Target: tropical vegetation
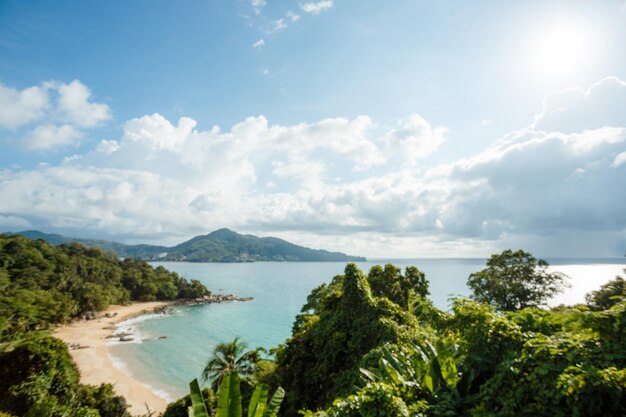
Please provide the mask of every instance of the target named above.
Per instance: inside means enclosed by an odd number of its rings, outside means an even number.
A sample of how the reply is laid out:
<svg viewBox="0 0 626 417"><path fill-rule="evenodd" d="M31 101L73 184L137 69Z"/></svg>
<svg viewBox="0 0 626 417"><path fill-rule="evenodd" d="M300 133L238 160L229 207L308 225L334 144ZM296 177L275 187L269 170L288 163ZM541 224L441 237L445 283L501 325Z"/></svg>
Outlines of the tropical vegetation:
<svg viewBox="0 0 626 417"><path fill-rule="evenodd" d="M237 371L231 371L224 374L219 387L217 402L215 406L210 402L206 401L197 380L194 379L190 384L190 396L191 403L187 410L189 417L207 417L211 416L220 417L241 417L244 413L242 405L242 395L240 389L240 379ZM284 390L279 386L270 399L269 394L269 385L261 383L255 386L247 407L247 413L248 417L277 417L282 402L284 397Z"/></svg>
<svg viewBox="0 0 626 417"><path fill-rule="evenodd" d="M20 236L0 235L0 413L16 416L46 416L129 417L125 398L115 395L112 385L104 384L98 387L79 384L79 375L65 343L50 336L46 331L71 319L103 309L112 304L123 304L132 301L170 300L178 298L193 298L211 294L199 281L188 281L161 267L154 268L145 262L129 259L121 260L111 253L73 243L54 247L41 240L30 240Z"/></svg>
<svg viewBox="0 0 626 417"><path fill-rule="evenodd" d="M512 311L535 307L543 307L548 300L561 291L564 285L565 276L557 272L547 273L548 264L545 260L537 259L529 253L522 251L506 250L500 254L493 254L487 262L487 269L471 274L467 283L469 288L473 291L472 298L480 302L492 305L499 311Z"/></svg>
<svg viewBox="0 0 626 417"><path fill-rule="evenodd" d="M254 364L260 360L259 354L258 350L246 351L247 343L236 336L231 342L221 343L217 344L213 351L212 355L205 367L202 374L205 381L210 381L212 390L217 391L224 377L232 372L237 372L238 376L248 377L252 376L254 372Z"/></svg>
<svg viewBox="0 0 626 417"><path fill-rule="evenodd" d="M248 351L240 338L216 347L203 372L211 387L203 388L193 380L189 395L169 405L163 417L241 417L274 417L279 411L282 416L330 417L423 416L509 417L518 416L626 416L626 296L624 278L618 277L587 296L585 304L548 308L544 303L565 284L565 277L547 271L548 264L523 251L508 251L491 256L484 270L469 275L470 298L452 299L449 311L440 310L428 299L429 287L425 274L415 267L375 266L366 273L350 263L342 274L313 290L295 320L290 338L273 350L273 360L261 357L258 350ZM65 345L44 331L54 325L113 303L195 296L209 292L198 282L188 282L172 273L136 260L123 260L99 250L68 243L57 247L15 236L0 236L0 416L51 416L128 417L126 401L105 384L98 387L79 385L78 373Z"/></svg>
<svg viewBox="0 0 626 417"><path fill-rule="evenodd" d="M421 292L402 284L407 275L416 276L415 271L406 271L403 276L394 266L375 267L366 275L354 265L348 265L344 274L313 290L294 325L292 337L277 349L275 375L286 391L284 416L296 416L303 411L308 417L383 416L483 416L496 417L531 416L626 416L626 302L620 277L588 297L590 304L548 309L543 307L547 296L555 293L566 277L546 274L547 264L522 251L506 251L489 259L486 269L469 277L468 286L475 289L471 299L454 299L450 311L439 310L426 298L428 286L420 285ZM500 297L506 285L515 293L511 298ZM381 276L387 276L385 285L380 285Z"/></svg>
<svg viewBox="0 0 626 417"><path fill-rule="evenodd" d="M0 342L17 338L24 333L44 329L90 312L102 310L113 304L124 304L134 300L143 301L168 300L200 297L211 293L197 280L188 281L162 267L153 268L147 262L130 259L119 260L115 255L96 248L88 248L76 243L52 246L41 240L30 240L20 236L0 235Z"/></svg>

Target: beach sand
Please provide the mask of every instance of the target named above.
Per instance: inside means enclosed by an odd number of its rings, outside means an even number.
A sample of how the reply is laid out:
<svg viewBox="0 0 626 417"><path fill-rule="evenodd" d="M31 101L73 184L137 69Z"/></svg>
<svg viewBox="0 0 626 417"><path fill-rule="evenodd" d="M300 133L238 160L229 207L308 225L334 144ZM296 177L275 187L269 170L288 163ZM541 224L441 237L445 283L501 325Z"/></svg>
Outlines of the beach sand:
<svg viewBox="0 0 626 417"><path fill-rule="evenodd" d="M117 395L125 397L130 406L130 412L134 415L142 415L146 413L147 407L158 414L165 410L167 403L165 399L157 395L147 387L124 372L114 367L109 355L106 337L114 332L111 327L118 323L146 312L150 312L157 307L168 305L168 302L145 302L122 306L111 306L100 314L116 315L110 318L103 317L99 319L79 321L59 327L54 333L54 336L69 344L77 344L84 348L69 350L80 371L81 376L80 381L84 384L99 385L103 383L108 383L112 384Z"/></svg>

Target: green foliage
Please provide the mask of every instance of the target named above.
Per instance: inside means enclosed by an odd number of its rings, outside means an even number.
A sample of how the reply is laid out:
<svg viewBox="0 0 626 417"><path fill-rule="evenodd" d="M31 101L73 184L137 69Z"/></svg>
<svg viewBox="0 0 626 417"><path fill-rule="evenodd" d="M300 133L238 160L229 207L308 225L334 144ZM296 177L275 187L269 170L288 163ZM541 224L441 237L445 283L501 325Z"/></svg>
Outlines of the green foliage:
<svg viewBox="0 0 626 417"><path fill-rule="evenodd" d="M286 415L294 415L300 406L310 408L303 414L308 417L349 416L484 416L491 417L626 416L626 299L603 297L609 304L598 303L596 312L584 306L565 307L549 310L519 307L541 305L544 296L560 284L561 276L550 284L548 278L524 280L527 273L542 274L547 265L525 253L508 251L501 255L495 255L488 266L501 272L500 278L506 277L504 271L514 270L513 278L501 285L514 284L515 296L501 299L487 292L482 302L459 299L454 301L450 313L437 310L426 297L400 298L399 269L390 266L373 268L367 281L349 265L345 275L315 289L295 322L293 336L278 353L277 375L295 394L289 399ZM349 350L343 346L354 346L354 332L366 332L378 323L395 322L397 333L390 339L378 338L369 351ZM398 308L406 299L410 316L385 316L379 321L370 319L370 327L357 328L349 324L368 314L363 311L392 305ZM344 378L360 366L362 382ZM376 298L367 290L367 283L377 287ZM600 290L614 291L616 286L606 286ZM359 313L349 315L345 308ZM345 381L353 381L350 389ZM333 395L340 398L328 402Z"/></svg>
<svg viewBox="0 0 626 417"><path fill-rule="evenodd" d="M586 301L590 308L597 311L601 310L605 310L617 304L626 297L626 280L618 276L615 279L601 286L599 290L593 291L586 295ZM626 274L626 269L624 271Z"/></svg>
<svg viewBox="0 0 626 417"><path fill-rule="evenodd" d="M240 385L240 378L236 372L229 372L223 376L219 387L217 409L216 417L242 417L242 407Z"/></svg>
<svg viewBox="0 0 626 417"><path fill-rule="evenodd" d="M506 250L500 254L493 254L487 262L487 269L471 274L467 283L468 287L473 291L472 298L478 301L492 305L501 311L511 311L531 307L538 307L544 305L547 300L561 290L564 283L564 275L557 273L548 273L546 270L549 265L546 261L536 259L529 253L519 250L515 252Z"/></svg>
<svg viewBox="0 0 626 417"><path fill-rule="evenodd" d="M71 416L130 417L126 409L126 401L121 397L115 396L110 385L103 385L99 387L83 386L78 383L78 373L65 344L61 341L52 337L33 334L25 339L15 343L12 349L0 353L0 410L16 416Z"/></svg>
<svg viewBox="0 0 626 417"><path fill-rule="evenodd" d="M372 349L388 341L396 341L400 332L400 326L409 321L408 314L399 306L385 298L373 297L367 277L353 264L347 264L344 276L336 277L330 285L318 287L309 299L306 307L310 311L297 318L293 336L276 354L277 371L281 384L288 390L285 402L286 413L291 416L302 407L317 408L329 405L335 397L348 394L351 388L359 379L358 365L362 357Z"/></svg>
<svg viewBox="0 0 626 417"><path fill-rule="evenodd" d="M457 345L447 340L441 339L436 342L437 347L426 338L420 342L392 346L386 345L372 352L378 359L377 366L369 369L360 369L364 380L368 383L383 383L393 388L394 395L400 398L414 414L429 409L431 415L457 415L460 407L460 396L456 386L459 381L459 374L456 366L457 356Z"/></svg>
<svg viewBox="0 0 626 417"><path fill-rule="evenodd" d="M578 416L622 415L626 409L624 402L626 398L626 369L619 369L613 366L603 369L599 369L593 366L584 367L580 365L574 365L566 368L558 378L557 388L560 394L565 397L567 408L572 411L571 415Z"/></svg>
<svg viewBox="0 0 626 417"><path fill-rule="evenodd" d="M64 343L57 339L49 337L29 337L12 350L0 354L0 409L16 415L24 415L30 410L45 404L51 411L51 415L61 414L75 402L78 389L78 372L75 367Z"/></svg>
<svg viewBox="0 0 626 417"><path fill-rule="evenodd" d="M211 357L207 363L203 371L203 377L206 381L210 381L212 389L216 390L221 383L224 376L234 371L246 378L254 374L255 368L254 364L260 360L258 350L250 351L246 351L247 344L236 336L231 342L225 343L219 343L214 349Z"/></svg>
<svg viewBox="0 0 626 417"><path fill-rule="evenodd" d="M265 384L258 384L255 388L248 407L248 417L276 417L284 397L284 390L279 387L274 394L268 403L269 386Z"/></svg>
<svg viewBox="0 0 626 417"><path fill-rule="evenodd" d="M390 264L386 264L384 268L380 266L375 266L370 269L368 276L368 280L373 295L379 297L384 297L404 308L408 308L411 293L420 297L426 297L429 293L428 287L429 285L424 273L415 267L407 267L403 276L401 270Z"/></svg>
<svg viewBox="0 0 626 417"><path fill-rule="evenodd" d="M124 397L116 395L111 384L103 384L97 387L89 385L80 385L78 393L78 402L84 407L97 410L101 417L130 417L127 410L128 406Z"/></svg>
<svg viewBox="0 0 626 417"><path fill-rule="evenodd" d="M189 408L192 404L191 395L187 395L170 404L169 403L162 417L188 417L189 413ZM217 405L217 397L213 390L209 388L204 388L202 391L202 396L206 407L210 414L214 415Z"/></svg>
<svg viewBox="0 0 626 417"><path fill-rule="evenodd" d="M278 387L266 407L261 417L277 417L279 412L280 408L285 396L285 392L282 387Z"/></svg>
<svg viewBox="0 0 626 417"><path fill-rule="evenodd" d="M409 409L402 399L395 393L393 388L388 384L377 382L367 383L367 385L356 393L343 399L336 400L331 407L324 413L330 417L376 417L380 416L399 417L419 416L421 410Z"/></svg>
<svg viewBox="0 0 626 417"><path fill-rule="evenodd" d="M467 300L456 300L453 305L453 314L444 329L452 331L458 335L459 353L460 362L459 367L466 370L460 383L460 389L465 392L474 392L486 380L491 377L497 364L503 360L509 352L518 350L522 346L525 336L519 325L497 313L492 307Z"/></svg>
<svg viewBox="0 0 626 417"><path fill-rule="evenodd" d="M92 248L87 248L75 243L54 247L40 240L31 240L18 236L0 235L0 341L18 338L20 334L47 328L52 324L61 323L86 312L101 310L112 304L122 304L134 300L168 300L180 297L189 298L208 295L209 291L197 281L189 282L162 267L153 268L145 262L128 259L120 262L114 255Z"/></svg>
<svg viewBox="0 0 626 417"><path fill-rule="evenodd" d="M225 374L222 379L219 388L216 408L211 404L207 404L199 387L197 380L193 380L190 384L190 396L184 398L178 401L173 405L169 406L163 417L181 417L180 411L181 405L187 404L186 399L190 398L191 406L188 406L188 417L208 417L213 409L215 412L215 417L242 417L243 412L242 403L242 393L240 389L240 378L236 371L232 371ZM247 411L248 417L277 417L278 412L284 397L284 390L278 387L271 398L268 403L269 387L265 384L258 384L255 388L251 396Z"/></svg>
<svg viewBox="0 0 626 417"><path fill-rule="evenodd" d="M189 417L209 417L209 413L199 385L197 379L194 379L190 384L190 391L191 405L188 410L189 412Z"/></svg>
<svg viewBox="0 0 626 417"><path fill-rule="evenodd" d="M254 372L253 379L259 383L263 383L275 388L279 386L278 376L276 371L277 367L275 362L271 360L261 359L255 363L254 368Z"/></svg>

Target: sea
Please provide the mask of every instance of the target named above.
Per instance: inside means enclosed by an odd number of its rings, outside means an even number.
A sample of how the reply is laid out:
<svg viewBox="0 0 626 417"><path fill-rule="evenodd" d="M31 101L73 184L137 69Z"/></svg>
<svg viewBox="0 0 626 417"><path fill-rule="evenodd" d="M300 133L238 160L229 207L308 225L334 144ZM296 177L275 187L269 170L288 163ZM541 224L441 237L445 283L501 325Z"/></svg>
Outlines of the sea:
<svg viewBox="0 0 626 417"><path fill-rule="evenodd" d="M171 314L150 314L127 320L119 325L120 329L133 332L136 338L131 342L112 342L109 351L113 364L144 384L170 402L186 394L190 380L199 377L216 344L231 341L235 336L243 339L250 348L262 347L268 349L278 346L290 337L293 322L312 289L343 273L346 264L341 262L280 262L224 263L153 262L153 266L161 265L188 279L197 279L214 292L255 298L248 302L233 302L195 306L176 306ZM449 310L452 298L468 296L469 292L466 283L469 274L485 268L485 259L382 259L356 263L365 273L374 265L393 264L398 267L416 266L425 273L430 283L430 297L438 308ZM551 301L550 305L573 304L584 301L584 295L623 273L626 263L624 258L611 259L548 259L551 270L564 273L568 276L569 287Z"/></svg>

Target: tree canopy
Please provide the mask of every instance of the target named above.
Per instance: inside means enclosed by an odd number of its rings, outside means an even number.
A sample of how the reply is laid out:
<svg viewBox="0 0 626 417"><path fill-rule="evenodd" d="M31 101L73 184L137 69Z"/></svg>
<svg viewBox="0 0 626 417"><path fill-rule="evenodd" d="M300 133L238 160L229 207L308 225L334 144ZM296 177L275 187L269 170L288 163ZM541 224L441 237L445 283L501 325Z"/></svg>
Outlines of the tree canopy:
<svg viewBox="0 0 626 417"><path fill-rule="evenodd" d="M76 243L52 246L41 240L30 240L20 236L0 235L0 341L15 337L21 333L46 328L52 324L62 323L85 312L102 310L112 304L124 304L132 300L147 301L198 297L211 293L197 280L188 281L160 266L155 268L145 262L131 259L120 260L114 255L95 248L88 248Z"/></svg>
<svg viewBox="0 0 626 417"><path fill-rule="evenodd" d="M79 417L130 417L125 399L115 394L111 385L102 383L99 387L79 384L79 374L66 346L62 341L48 336L32 333L5 351L0 351L0 411L16 416Z"/></svg>
<svg viewBox="0 0 626 417"><path fill-rule="evenodd" d="M216 392L225 375L233 371L245 378L252 375L255 369L254 365L259 359L258 351L254 350L251 351L247 350L247 343L236 336L231 342L219 343L214 349L203 371L203 378L211 383L211 388Z"/></svg>
<svg viewBox="0 0 626 417"><path fill-rule="evenodd" d="M539 307L545 305L546 301L561 291L564 284L565 276L559 273L552 273L546 272L549 264L541 259L537 260L534 256L522 250L506 250L501 253L492 255L487 262L487 268L470 275L466 285L473 291L472 298L477 301L489 304L501 311L512 311L532 307Z"/></svg>

